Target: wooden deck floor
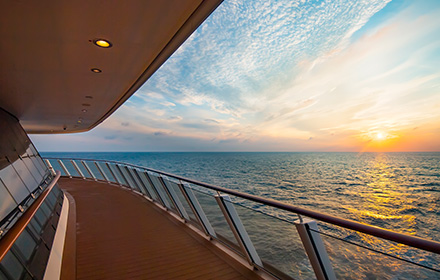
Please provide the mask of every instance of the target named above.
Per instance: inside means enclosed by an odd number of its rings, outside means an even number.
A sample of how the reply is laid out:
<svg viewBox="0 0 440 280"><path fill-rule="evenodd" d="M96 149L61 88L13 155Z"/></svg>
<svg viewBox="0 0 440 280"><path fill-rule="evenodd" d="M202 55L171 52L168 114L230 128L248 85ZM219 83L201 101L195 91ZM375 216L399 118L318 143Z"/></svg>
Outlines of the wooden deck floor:
<svg viewBox="0 0 440 280"><path fill-rule="evenodd" d="M171 219L162 211L138 195L122 188L104 183L74 179L61 178L59 182L60 187L69 193L75 199L76 213L76 279L260 279L257 275L220 251L208 241L189 233L185 225ZM72 277L72 271L68 273Z"/></svg>

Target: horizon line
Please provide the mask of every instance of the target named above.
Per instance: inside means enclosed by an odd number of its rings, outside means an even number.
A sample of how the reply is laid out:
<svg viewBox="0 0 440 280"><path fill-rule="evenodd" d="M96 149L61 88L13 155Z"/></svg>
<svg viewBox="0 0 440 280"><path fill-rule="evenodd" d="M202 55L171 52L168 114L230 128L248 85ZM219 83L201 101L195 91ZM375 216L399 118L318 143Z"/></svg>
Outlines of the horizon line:
<svg viewBox="0 0 440 280"><path fill-rule="evenodd" d="M356 153L360 154L367 153L439 153L440 151L366 151L362 152L356 151L38 151L41 153Z"/></svg>

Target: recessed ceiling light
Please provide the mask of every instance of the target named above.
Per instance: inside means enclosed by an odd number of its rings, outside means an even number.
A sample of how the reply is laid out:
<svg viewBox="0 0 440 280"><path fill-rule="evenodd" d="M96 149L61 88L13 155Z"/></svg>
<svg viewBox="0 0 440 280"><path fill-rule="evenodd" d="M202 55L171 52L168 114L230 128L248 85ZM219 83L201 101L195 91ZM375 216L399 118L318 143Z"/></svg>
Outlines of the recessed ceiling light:
<svg viewBox="0 0 440 280"><path fill-rule="evenodd" d="M82 109L82 112L85 113L88 111L86 109Z"/></svg>
<svg viewBox="0 0 440 280"><path fill-rule="evenodd" d="M96 68L92 68L91 71L95 73L100 73L103 71L100 69Z"/></svg>
<svg viewBox="0 0 440 280"><path fill-rule="evenodd" d="M104 39L96 39L92 42L94 42L94 44L100 47L104 48L108 48L112 47L112 43Z"/></svg>

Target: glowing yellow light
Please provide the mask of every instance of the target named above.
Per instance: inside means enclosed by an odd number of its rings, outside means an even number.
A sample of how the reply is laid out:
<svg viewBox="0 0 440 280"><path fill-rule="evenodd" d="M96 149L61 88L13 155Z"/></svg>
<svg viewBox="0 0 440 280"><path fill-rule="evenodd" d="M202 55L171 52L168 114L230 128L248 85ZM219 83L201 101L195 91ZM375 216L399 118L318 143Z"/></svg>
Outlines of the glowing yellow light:
<svg viewBox="0 0 440 280"><path fill-rule="evenodd" d="M380 133L377 133L376 137L378 140L382 140L385 139L386 135L384 133L378 132Z"/></svg>
<svg viewBox="0 0 440 280"><path fill-rule="evenodd" d="M100 47L104 48L108 48L112 46L112 45L109 41L102 39L98 39L94 41L95 44Z"/></svg>

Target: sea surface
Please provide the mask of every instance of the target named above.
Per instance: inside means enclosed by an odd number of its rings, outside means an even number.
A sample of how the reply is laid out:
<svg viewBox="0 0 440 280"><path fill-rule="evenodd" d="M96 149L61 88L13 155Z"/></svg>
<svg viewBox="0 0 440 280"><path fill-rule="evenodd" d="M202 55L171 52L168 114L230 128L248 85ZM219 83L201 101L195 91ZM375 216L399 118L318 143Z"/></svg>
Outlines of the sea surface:
<svg viewBox="0 0 440 280"><path fill-rule="evenodd" d="M288 203L317 211L440 242L440 153L305 153L265 153L261 152L199 153L148 152L130 153L104 152L106 153L42 153L42 156L91 159L103 159L124 162L159 170L208 183ZM439 270L440 258L435 255L411 249L407 247L321 223L319 227L322 232L331 236L322 235L332 262L338 263L335 272L340 279L440 279L440 273L402 261L347 243L350 242L397 256ZM285 250L285 235L296 235L292 222L296 217L279 210L235 199L238 204L238 213L243 212L242 221L258 240L256 247L269 257L277 255L277 242L281 244L279 250ZM297 266L292 270L292 264L286 264L285 272L299 278L308 279L312 277L309 270L300 267L309 267L305 260L290 256ZM262 214L254 214L253 209L273 216L280 219L267 218ZM273 264L278 265L279 260L273 260ZM274 224L271 234L270 223ZM365 265L365 257L369 263Z"/></svg>

